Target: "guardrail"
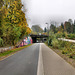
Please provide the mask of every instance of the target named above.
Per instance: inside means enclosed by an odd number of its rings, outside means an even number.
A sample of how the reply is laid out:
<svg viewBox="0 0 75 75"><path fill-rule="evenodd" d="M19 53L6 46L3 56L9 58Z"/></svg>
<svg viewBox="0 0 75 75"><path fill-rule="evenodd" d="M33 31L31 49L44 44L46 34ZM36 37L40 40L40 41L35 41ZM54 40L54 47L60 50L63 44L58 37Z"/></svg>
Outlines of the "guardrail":
<svg viewBox="0 0 75 75"><path fill-rule="evenodd" d="M66 41L75 43L75 40L68 39L62 38L58 38L58 40Z"/></svg>

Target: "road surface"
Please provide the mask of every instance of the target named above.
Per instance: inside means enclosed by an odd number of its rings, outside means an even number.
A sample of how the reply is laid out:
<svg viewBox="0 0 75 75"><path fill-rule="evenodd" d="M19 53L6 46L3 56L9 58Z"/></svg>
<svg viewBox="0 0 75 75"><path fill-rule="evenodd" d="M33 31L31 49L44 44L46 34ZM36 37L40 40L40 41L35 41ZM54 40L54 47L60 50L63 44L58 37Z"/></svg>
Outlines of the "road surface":
<svg viewBox="0 0 75 75"><path fill-rule="evenodd" d="M75 68L74 68L69 64L62 58L52 50L44 44L41 45L42 51L43 63L44 71L44 75L75 75Z"/></svg>
<svg viewBox="0 0 75 75"><path fill-rule="evenodd" d="M37 67L38 63L39 51L39 44L33 44L33 45L25 49L23 49L23 50L18 52L12 56L11 56L6 59L2 61L0 61L0 75L37 75Z"/></svg>
<svg viewBox="0 0 75 75"><path fill-rule="evenodd" d="M45 45L46 44L40 43L42 44L37 43L35 44L34 44L31 46L22 50L11 56L1 61L0 62L0 75L75 75L75 68L74 68L69 64L62 58L57 54Z"/></svg>

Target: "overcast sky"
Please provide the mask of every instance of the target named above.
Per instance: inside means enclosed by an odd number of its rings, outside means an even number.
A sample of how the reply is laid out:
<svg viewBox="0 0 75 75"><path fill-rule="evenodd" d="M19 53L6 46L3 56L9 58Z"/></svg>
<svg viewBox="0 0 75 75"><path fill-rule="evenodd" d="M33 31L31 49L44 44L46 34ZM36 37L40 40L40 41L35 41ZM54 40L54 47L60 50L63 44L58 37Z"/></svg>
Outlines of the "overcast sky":
<svg viewBox="0 0 75 75"><path fill-rule="evenodd" d="M71 18L73 21L75 18L75 0L22 0L22 1L24 5L27 10L26 15L27 20L28 18L28 22L29 26L36 25L41 25L39 26L44 27L47 25L45 24L46 22L50 23L50 21L55 21L60 23L61 22L67 21L67 20Z"/></svg>

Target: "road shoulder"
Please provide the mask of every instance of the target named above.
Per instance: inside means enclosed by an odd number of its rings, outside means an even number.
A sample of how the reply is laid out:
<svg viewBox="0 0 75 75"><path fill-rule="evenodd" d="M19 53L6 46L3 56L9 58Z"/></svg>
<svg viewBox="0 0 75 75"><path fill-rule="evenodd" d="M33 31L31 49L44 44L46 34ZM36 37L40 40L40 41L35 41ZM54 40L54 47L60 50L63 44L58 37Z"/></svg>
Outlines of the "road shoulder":
<svg viewBox="0 0 75 75"><path fill-rule="evenodd" d="M44 44L42 44L42 51L43 59L43 63L44 67L43 65L44 69L44 75L75 75L75 68L74 68L62 58L56 53L54 51Z"/></svg>

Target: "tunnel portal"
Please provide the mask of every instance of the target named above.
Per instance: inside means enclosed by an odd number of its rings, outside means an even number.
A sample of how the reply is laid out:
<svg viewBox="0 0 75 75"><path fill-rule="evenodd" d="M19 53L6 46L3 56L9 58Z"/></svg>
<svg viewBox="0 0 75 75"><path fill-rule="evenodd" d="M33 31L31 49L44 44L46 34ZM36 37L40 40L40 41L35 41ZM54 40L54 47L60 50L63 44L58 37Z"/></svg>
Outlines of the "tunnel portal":
<svg viewBox="0 0 75 75"><path fill-rule="evenodd" d="M31 34L30 36L32 37L33 43L37 43L44 42L47 40L48 36L49 35L35 35Z"/></svg>

